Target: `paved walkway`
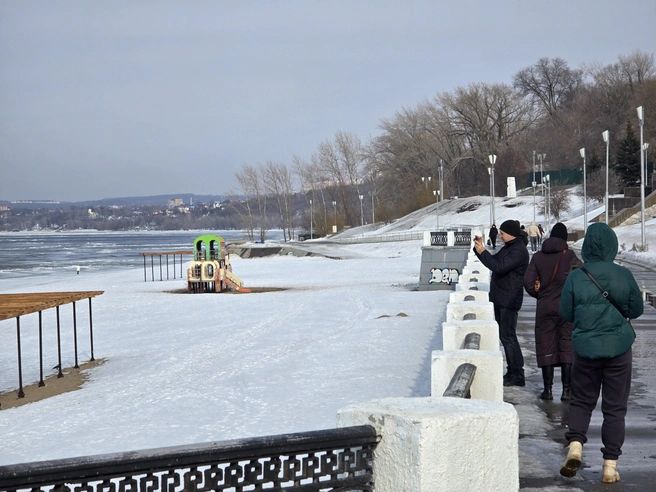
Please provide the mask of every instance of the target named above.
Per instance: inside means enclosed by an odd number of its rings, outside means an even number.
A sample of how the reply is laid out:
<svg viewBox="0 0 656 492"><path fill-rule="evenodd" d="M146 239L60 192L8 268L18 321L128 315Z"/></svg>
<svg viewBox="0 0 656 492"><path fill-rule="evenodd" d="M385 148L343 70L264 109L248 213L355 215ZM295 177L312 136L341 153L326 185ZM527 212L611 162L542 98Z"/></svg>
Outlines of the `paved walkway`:
<svg viewBox="0 0 656 492"><path fill-rule="evenodd" d="M621 491L636 490L647 491L656 490L656 361L656 309L647 303L644 315L632 323L637 335L633 348L633 379L627 419L626 439L618 466L622 482L605 485L600 482L602 461L600 432L602 419L599 403L593 414L588 435L589 441L584 447L583 465L576 477L569 479L560 476L559 470L566 453L564 436L568 419L568 404L559 400L562 388L560 381L560 370L556 369L553 392L555 399L551 402L542 402L538 397L542 389L541 370L537 368L534 350L534 323L536 300L526 295L518 322L518 336L524 353L527 383L524 388L507 388L503 399L514 404L520 417L520 485L522 490L542 490ZM625 264L633 271L639 286L656 293L656 273L647 267Z"/></svg>

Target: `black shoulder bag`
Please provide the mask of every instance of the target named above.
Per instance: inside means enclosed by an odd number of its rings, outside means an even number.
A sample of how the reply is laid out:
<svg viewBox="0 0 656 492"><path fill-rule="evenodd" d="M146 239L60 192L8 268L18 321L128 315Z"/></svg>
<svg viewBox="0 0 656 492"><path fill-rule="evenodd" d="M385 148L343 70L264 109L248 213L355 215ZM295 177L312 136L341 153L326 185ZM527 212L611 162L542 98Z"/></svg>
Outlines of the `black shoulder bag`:
<svg viewBox="0 0 656 492"><path fill-rule="evenodd" d="M630 319L624 314L619 306L612 298L606 290L602 288L600 284L596 280L585 268L586 267L581 266L580 268L591 280L597 287L601 292L603 297L607 299L620 313L626 320L631 327L634 333L634 336L636 336L635 330L632 327Z"/></svg>

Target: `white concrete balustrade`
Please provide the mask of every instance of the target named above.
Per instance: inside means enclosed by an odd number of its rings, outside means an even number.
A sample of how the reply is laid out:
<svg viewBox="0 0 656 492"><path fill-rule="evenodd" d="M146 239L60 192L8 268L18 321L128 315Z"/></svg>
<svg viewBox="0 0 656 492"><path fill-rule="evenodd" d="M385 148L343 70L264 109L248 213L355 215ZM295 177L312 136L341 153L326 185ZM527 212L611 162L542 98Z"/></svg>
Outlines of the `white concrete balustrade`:
<svg viewBox="0 0 656 492"><path fill-rule="evenodd" d="M431 376L431 395L436 396L442 395L449 385L453 375L461 364L468 363L476 365L476 372L470 389L471 399L503 402L503 359L498 349L487 351L479 350L452 350L436 351L432 352Z"/></svg>
<svg viewBox="0 0 656 492"><path fill-rule="evenodd" d="M494 320L494 309L492 304L488 301L465 301L461 302L448 302L446 309L446 322L464 320L466 315L474 316L473 319L480 320Z"/></svg>
<svg viewBox="0 0 656 492"><path fill-rule="evenodd" d="M519 487L518 442L519 433L518 416L512 405L492 401L437 397L422 398L388 398L350 406L338 412L337 421L339 427L368 424L374 426L381 438L375 449L373 463L376 492L505 491L517 491Z"/></svg>
<svg viewBox="0 0 656 492"><path fill-rule="evenodd" d="M519 491L519 419L513 406L503 402L503 357L500 349L498 329L489 295L490 272L471 252L455 290L450 295L442 328L443 350L433 351L431 359L431 398L388 398L350 406L339 411L337 417L338 426L373 424L381 440L374 450L374 474L377 492L502 491ZM465 362L477 366L470 389L471 399L442 397L458 367ZM465 336L477 332L480 336L479 350L463 349ZM466 314L475 314L476 319L463 320Z"/></svg>
<svg viewBox="0 0 656 492"><path fill-rule="evenodd" d="M468 320L445 322L442 325L443 350L446 351L461 349L466 336L470 333L478 333L480 336L480 350L484 350L499 351L499 345L498 326L494 319L489 320Z"/></svg>

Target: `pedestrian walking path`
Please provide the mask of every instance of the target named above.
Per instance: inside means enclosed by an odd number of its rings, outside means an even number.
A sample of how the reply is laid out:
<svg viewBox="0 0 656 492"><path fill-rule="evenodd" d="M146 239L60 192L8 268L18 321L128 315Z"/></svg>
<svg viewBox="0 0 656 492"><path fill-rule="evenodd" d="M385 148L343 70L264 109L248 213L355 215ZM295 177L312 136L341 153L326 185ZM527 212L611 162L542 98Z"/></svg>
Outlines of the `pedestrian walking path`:
<svg viewBox="0 0 656 492"><path fill-rule="evenodd" d="M520 417L520 485L522 490L577 490L586 491L609 490L617 491L634 490L656 490L656 372L653 367L656 356L656 309L646 303L644 315L632 322L637 336L633 349L633 379L626 425L626 439L618 465L622 481L616 484L606 485L601 483L601 468L603 460L600 450L602 416L599 402L593 414L588 435L589 441L584 447L583 464L576 477L568 479L560 476L559 471L566 454L564 433L567 427L569 403L560 401L561 390L560 370L556 368L553 387L554 401L544 402L538 398L543 386L541 372L536 363L534 327L536 300L526 295L523 306L519 313L517 332L525 359L526 386L505 388L504 400L514 405ZM656 293L656 275L647 268L634 265L624 264L633 271L639 285Z"/></svg>

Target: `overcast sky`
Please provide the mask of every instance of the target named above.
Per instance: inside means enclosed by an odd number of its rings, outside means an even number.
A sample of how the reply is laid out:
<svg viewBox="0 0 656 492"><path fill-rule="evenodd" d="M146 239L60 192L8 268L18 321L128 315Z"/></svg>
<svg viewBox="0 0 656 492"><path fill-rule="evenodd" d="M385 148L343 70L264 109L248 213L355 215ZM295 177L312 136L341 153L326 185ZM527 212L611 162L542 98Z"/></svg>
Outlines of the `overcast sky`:
<svg viewBox="0 0 656 492"><path fill-rule="evenodd" d="M365 141L377 134L380 120L430 97L473 82L510 83L514 73L544 57L562 57L574 68L583 63L611 63L637 49L653 54L656 50L656 4L655 0L554 0L547 2L523 0L395 1L333 0L223 1L0 0L0 200L37 199L76 201L113 197L187 193L222 194L238 189L234 175L244 162L255 166L268 160L290 163L294 153L308 160L320 141L333 138L337 131L352 132Z"/></svg>

